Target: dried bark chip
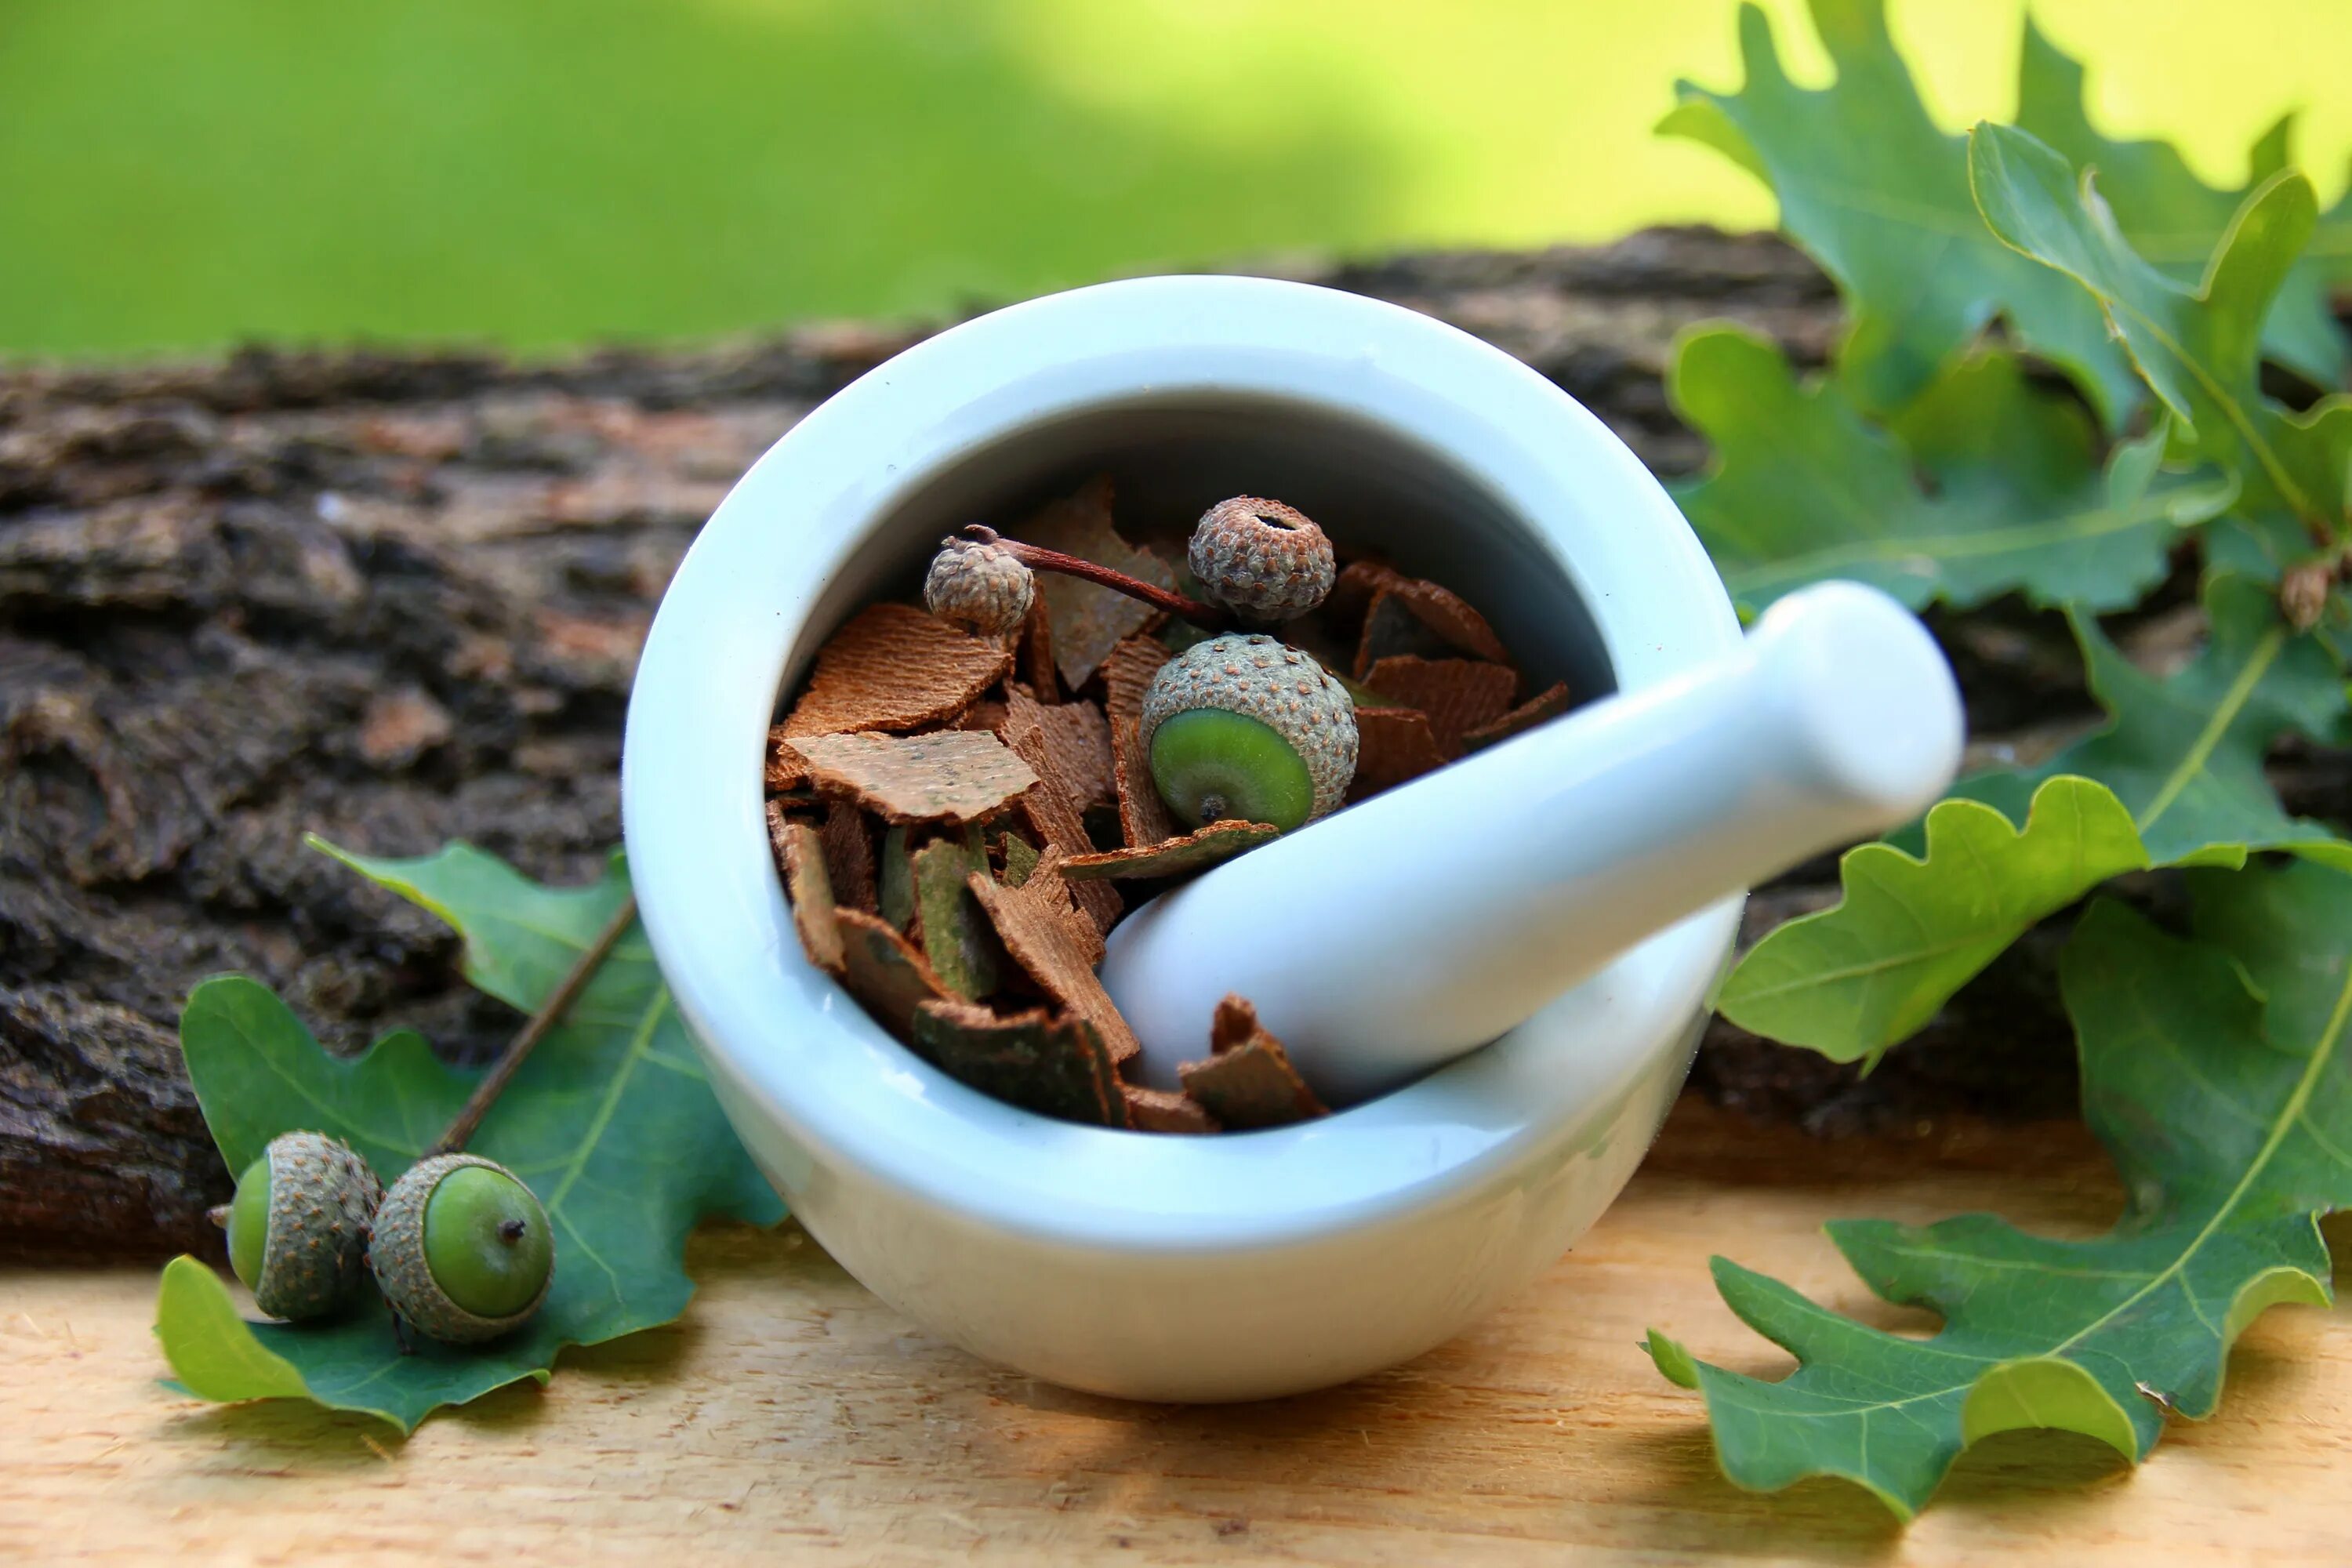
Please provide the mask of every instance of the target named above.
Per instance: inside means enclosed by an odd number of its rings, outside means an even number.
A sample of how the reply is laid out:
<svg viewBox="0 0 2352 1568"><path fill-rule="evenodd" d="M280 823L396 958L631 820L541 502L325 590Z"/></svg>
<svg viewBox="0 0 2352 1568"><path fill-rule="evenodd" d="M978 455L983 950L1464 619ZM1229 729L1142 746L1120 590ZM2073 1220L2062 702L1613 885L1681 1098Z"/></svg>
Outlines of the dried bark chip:
<svg viewBox="0 0 2352 1568"><path fill-rule="evenodd" d="M977 1090L1040 1114L1092 1125L1127 1127L1129 1118L1113 1062L1095 1027L1075 1016L1036 1009L1004 1017L973 1004L933 1001L919 1006L913 1023L915 1047L943 1072Z"/></svg>
<svg viewBox="0 0 2352 1568"><path fill-rule="evenodd" d="M1139 719L1145 693L1160 669L1172 656L1167 647L1150 637L1132 637L1119 644L1103 664L1106 716L1113 760L1113 775L1124 839L1129 847L1156 845L1176 835L1175 825L1150 775L1148 750L1139 743Z"/></svg>
<svg viewBox="0 0 2352 1568"><path fill-rule="evenodd" d="M1060 900L1066 885L1055 871L1043 863L1020 889L1008 889L982 874L971 875L967 884L980 900L1006 950L1047 995L1095 1026L1115 1061L1123 1061L1138 1054L1140 1045L1100 984L1093 966L1099 955L1090 958Z"/></svg>
<svg viewBox="0 0 2352 1568"><path fill-rule="evenodd" d="M1242 997L1228 995L1219 1005L1212 1028L1212 1056L1204 1060L1181 1064L1178 1074L1184 1089L1227 1130L1237 1131L1276 1127L1328 1115L1329 1111L1298 1075L1280 1042L1259 1024L1253 1006Z"/></svg>
<svg viewBox="0 0 2352 1568"><path fill-rule="evenodd" d="M1360 744L1357 769L1350 789L1350 799L1360 798L1415 778L1444 764L1444 758L1427 715L1415 708L1359 708L1355 712Z"/></svg>
<svg viewBox="0 0 2352 1568"><path fill-rule="evenodd" d="M1210 1038L1212 1055L1222 1055L1246 1044L1263 1029L1253 1003L1237 994L1229 993L1220 1002L1213 1013Z"/></svg>
<svg viewBox="0 0 2352 1568"><path fill-rule="evenodd" d="M1080 813L1114 804L1117 798L1109 727L1101 707L1091 700L1076 700L1036 709L1054 774Z"/></svg>
<svg viewBox="0 0 2352 1568"><path fill-rule="evenodd" d="M1017 889L1024 885L1040 861L1040 850L1017 835L1008 833L1003 839L1004 873L1003 879L1006 886Z"/></svg>
<svg viewBox="0 0 2352 1568"><path fill-rule="evenodd" d="M886 831L878 858L877 884L878 912L896 929L908 932L915 916L915 897L907 826L893 826Z"/></svg>
<svg viewBox="0 0 2352 1568"><path fill-rule="evenodd" d="M770 830L783 866L785 885L795 930L810 963L838 978L846 974L845 952L818 833L807 824L787 820L771 805Z"/></svg>
<svg viewBox="0 0 2352 1568"><path fill-rule="evenodd" d="M1382 563L1361 561L1349 563L1335 583L1333 598L1345 605L1368 596L1368 620L1383 595L1394 597L1427 627L1454 647L1481 659L1508 665L1511 657L1486 618L1460 596L1436 582L1409 577Z"/></svg>
<svg viewBox="0 0 2352 1568"><path fill-rule="evenodd" d="M1427 626L1402 598L1386 591L1376 595L1363 622L1350 658L1350 669L1359 678L1382 658L1406 655L1428 658L1457 657L1459 649Z"/></svg>
<svg viewBox="0 0 2352 1568"><path fill-rule="evenodd" d="M809 684L779 728L791 738L881 730L903 730L952 720L1010 668L1011 654L1002 643L975 637L913 606L880 603L860 612L819 651Z"/></svg>
<svg viewBox="0 0 2352 1568"><path fill-rule="evenodd" d="M950 999L950 994L921 952L878 916L853 910L838 910L835 916L845 953L843 984L901 1040L910 1040L913 1016L922 1002Z"/></svg>
<svg viewBox="0 0 2352 1568"><path fill-rule="evenodd" d="M878 912L878 891L872 840L865 814L847 801L828 801L819 831L828 876L837 904L872 913Z"/></svg>
<svg viewBox="0 0 2352 1568"><path fill-rule="evenodd" d="M1028 683L1039 702L1050 705L1063 701L1054 658L1051 612L1043 595L1034 597L1021 631L1015 666L1022 679Z"/></svg>
<svg viewBox="0 0 2352 1568"><path fill-rule="evenodd" d="M1013 753L994 734L982 731L943 730L909 737L858 733L798 738L790 742L810 763L812 777L822 791L852 795L859 805L876 812L893 824L934 821L964 822L991 813L1029 790L1038 781L1033 763Z"/></svg>
<svg viewBox="0 0 2352 1568"><path fill-rule="evenodd" d="M984 731L996 733L1002 738L1007 720L1007 710L1004 702L992 700L982 700L967 708L952 728L968 731Z"/></svg>
<svg viewBox="0 0 2352 1568"><path fill-rule="evenodd" d="M1011 749L1036 773L1036 781L1020 798L1024 815L1049 849L1057 850L1066 858L1095 852L1078 809L1056 776L1037 715L1044 710L1018 689L1009 696ZM1071 889L1077 904L1093 921L1098 932L1108 932L1123 908L1123 900L1105 882L1079 883Z"/></svg>
<svg viewBox="0 0 2352 1568"><path fill-rule="evenodd" d="M1058 849L1044 850L1037 864L1023 885L1048 901L1061 916L1087 967L1098 970L1108 950L1105 933L1076 901L1076 888L1061 874L1063 857Z"/></svg>
<svg viewBox="0 0 2352 1568"><path fill-rule="evenodd" d="M1000 984L1001 946L986 916L966 885L971 875L986 870L985 856L975 857L968 845L952 839L937 839L916 851L911 858L915 899L919 909L922 949L933 970L950 993L970 1002L992 994Z"/></svg>
<svg viewBox="0 0 2352 1568"><path fill-rule="evenodd" d="M1123 1082L1118 1087L1126 1102L1129 1124L1137 1131L1182 1134L1208 1134L1220 1131L1220 1124L1186 1091L1152 1089Z"/></svg>
<svg viewBox="0 0 2352 1568"><path fill-rule="evenodd" d="M1057 574L1040 574L1037 594L1050 615L1054 656L1063 686L1073 692L1083 686L1119 641L1145 628L1156 613L1151 607L1108 587ZM1166 589L1176 585L1173 570L1151 552L1131 545L1116 532L1111 521L1112 484L1107 477L1099 477L1070 497L1048 505L1025 521L1013 534L1025 542L1078 556Z"/></svg>
<svg viewBox="0 0 2352 1568"><path fill-rule="evenodd" d="M1272 826L1229 819L1209 823L1192 834L1144 847L1133 847L1070 858L1060 864L1061 874L1073 883L1090 879L1174 877L1202 870L1279 837L1281 830Z"/></svg>
<svg viewBox="0 0 2352 1568"><path fill-rule="evenodd" d="M1403 656L1381 659L1368 671L1363 684L1399 706L1419 710L1427 717L1442 753L1449 759L1461 755L1465 733L1501 719L1510 710L1518 678L1509 667L1467 659L1432 659Z"/></svg>
<svg viewBox="0 0 2352 1568"><path fill-rule="evenodd" d="M805 785L808 780L808 765L805 760L787 743L783 727L780 725L770 729L764 770L764 786L769 793L775 794L796 790Z"/></svg>
<svg viewBox="0 0 2352 1568"><path fill-rule="evenodd" d="M1504 741L1566 712L1573 705L1570 689L1565 682L1557 683L1487 723L1465 731L1463 737L1465 746L1475 750Z"/></svg>

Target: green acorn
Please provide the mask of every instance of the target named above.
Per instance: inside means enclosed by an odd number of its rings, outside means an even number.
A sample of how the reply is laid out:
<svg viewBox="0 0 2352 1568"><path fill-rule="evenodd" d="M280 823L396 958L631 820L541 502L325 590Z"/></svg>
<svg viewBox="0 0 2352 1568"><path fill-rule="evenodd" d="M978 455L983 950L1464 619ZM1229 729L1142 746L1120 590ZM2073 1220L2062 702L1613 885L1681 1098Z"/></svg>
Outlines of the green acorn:
<svg viewBox="0 0 2352 1568"><path fill-rule="evenodd" d="M1138 740L1147 748L1155 784L1174 815L1189 827L1224 818L1268 823L1286 832L1340 805L1356 768L1359 740L1352 701L1344 688L1308 655L1263 634L1230 634L1200 643L1164 665L1144 695Z"/></svg>
<svg viewBox="0 0 2352 1568"><path fill-rule="evenodd" d="M368 1164L342 1142L315 1131L280 1133L244 1172L224 1217L232 1268L265 1314L284 1320L302 1320L326 1316L345 1303L363 1278L371 1220L383 1190Z"/></svg>
<svg viewBox="0 0 2352 1568"><path fill-rule="evenodd" d="M521 1324L540 1307L551 1281L554 1262L551 1226L536 1196L506 1168L478 1156L456 1152L421 1160L393 1184L377 1214L367 1258L379 1289L394 1313L431 1339L467 1345L498 1337Z"/></svg>

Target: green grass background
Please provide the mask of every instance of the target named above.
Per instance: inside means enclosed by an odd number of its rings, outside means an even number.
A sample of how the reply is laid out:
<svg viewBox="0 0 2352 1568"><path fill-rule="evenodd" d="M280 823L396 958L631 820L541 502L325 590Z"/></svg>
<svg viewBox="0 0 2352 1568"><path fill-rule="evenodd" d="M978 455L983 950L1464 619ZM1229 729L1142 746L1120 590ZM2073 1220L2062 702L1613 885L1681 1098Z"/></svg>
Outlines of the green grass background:
<svg viewBox="0 0 2352 1568"><path fill-rule="evenodd" d="M1425 243L1517 245L1607 237L1652 221L1770 222L1769 198L1714 154L1649 134L1680 75L1719 86L1738 81L1732 0L0 0L0 354L108 353L209 347L238 340L477 340L535 349L599 339L693 338L820 316L909 313L1171 264ZM2044 0L2036 13L2063 47L2091 59L2095 113L2111 130L2177 137L2209 178L2238 178L2246 144L2280 109L2304 106L2304 160L2332 195L2352 143L2352 0ZM1895 24L1940 117L1954 125L2009 110L2021 5L2012 0L1895 0ZM1773 0L1785 47L1816 80L1826 73L1798 0Z"/></svg>

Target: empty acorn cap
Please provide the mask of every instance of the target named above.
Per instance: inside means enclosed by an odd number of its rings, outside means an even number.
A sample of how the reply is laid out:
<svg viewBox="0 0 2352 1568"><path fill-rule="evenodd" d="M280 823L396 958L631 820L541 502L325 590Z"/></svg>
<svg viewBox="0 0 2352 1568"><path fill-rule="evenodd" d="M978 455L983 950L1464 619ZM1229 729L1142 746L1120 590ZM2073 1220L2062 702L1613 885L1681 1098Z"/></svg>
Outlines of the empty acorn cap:
<svg viewBox="0 0 2352 1568"><path fill-rule="evenodd" d="M1202 516L1188 543L1188 565L1207 595L1228 607L1245 625L1275 626L1307 615L1321 605L1334 584L1336 567L1332 545L1319 527L1297 510L1277 500L1244 496L1223 500Z"/></svg>

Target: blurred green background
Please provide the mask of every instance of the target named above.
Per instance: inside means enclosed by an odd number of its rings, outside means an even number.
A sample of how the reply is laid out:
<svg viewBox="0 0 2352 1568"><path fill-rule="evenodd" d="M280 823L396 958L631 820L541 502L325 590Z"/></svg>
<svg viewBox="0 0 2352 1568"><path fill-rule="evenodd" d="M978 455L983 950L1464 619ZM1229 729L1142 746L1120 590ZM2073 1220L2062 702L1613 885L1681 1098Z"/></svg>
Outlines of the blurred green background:
<svg viewBox="0 0 2352 1568"><path fill-rule="evenodd" d="M1768 225L1769 197L1717 156L1650 133L1680 75L1721 87L1738 81L1732 0L0 0L0 354L59 354L205 348L246 338L488 341L520 347L743 331L813 316L912 313L1171 264L1427 244L1516 245L1604 237L1659 220ZM2242 178L2246 146L2280 110L2303 107L2302 158L2332 198L2352 144L2352 0L2042 0L2035 13L2060 46L2090 62L2095 115L2113 132L2176 137L2209 180ZM2021 5L2011 0L1895 0L1893 23L1939 118L1953 125L2009 111ZM1799 0L1773 0L1785 50L1817 80L1826 71Z"/></svg>

